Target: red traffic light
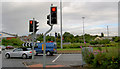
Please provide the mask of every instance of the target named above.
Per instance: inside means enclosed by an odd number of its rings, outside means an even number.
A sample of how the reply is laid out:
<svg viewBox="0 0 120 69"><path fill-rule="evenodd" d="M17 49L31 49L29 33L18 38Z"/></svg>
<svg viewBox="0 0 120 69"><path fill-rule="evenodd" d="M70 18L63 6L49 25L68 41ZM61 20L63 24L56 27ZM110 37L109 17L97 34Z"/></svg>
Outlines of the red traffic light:
<svg viewBox="0 0 120 69"><path fill-rule="evenodd" d="M30 21L30 24L34 23L32 22L34 21Z"/></svg>
<svg viewBox="0 0 120 69"><path fill-rule="evenodd" d="M52 9L53 12L57 10L56 9L54 6Z"/></svg>

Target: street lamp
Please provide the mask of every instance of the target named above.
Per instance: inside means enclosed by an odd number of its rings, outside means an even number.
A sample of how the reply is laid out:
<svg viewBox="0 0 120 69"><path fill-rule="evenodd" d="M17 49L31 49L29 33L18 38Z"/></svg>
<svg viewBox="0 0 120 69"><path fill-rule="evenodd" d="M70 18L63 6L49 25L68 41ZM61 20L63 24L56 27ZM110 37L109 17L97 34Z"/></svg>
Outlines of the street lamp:
<svg viewBox="0 0 120 69"><path fill-rule="evenodd" d="M109 29L107 25L107 37L109 40Z"/></svg>
<svg viewBox="0 0 120 69"><path fill-rule="evenodd" d="M61 49L63 49L62 43L63 45L62 36L62 0L60 0L60 26L61 38Z"/></svg>
<svg viewBox="0 0 120 69"><path fill-rule="evenodd" d="M83 38L85 44L85 40L84 31L84 21L85 17L82 17L83 21Z"/></svg>

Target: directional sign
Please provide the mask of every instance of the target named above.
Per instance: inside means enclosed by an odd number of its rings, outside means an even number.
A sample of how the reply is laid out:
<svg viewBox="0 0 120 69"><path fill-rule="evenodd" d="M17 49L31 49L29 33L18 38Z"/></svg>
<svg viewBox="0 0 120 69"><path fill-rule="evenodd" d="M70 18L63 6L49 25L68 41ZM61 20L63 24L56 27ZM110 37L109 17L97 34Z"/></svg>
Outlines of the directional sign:
<svg viewBox="0 0 120 69"><path fill-rule="evenodd" d="M22 45L24 48L24 43Z"/></svg>

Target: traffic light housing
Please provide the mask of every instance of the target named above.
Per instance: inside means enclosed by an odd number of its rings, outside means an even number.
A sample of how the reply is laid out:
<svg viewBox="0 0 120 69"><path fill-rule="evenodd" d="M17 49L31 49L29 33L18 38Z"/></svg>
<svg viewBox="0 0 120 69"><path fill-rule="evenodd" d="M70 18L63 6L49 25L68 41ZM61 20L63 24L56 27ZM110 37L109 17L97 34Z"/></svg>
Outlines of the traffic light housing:
<svg viewBox="0 0 120 69"><path fill-rule="evenodd" d="M51 7L51 24L57 24L57 7Z"/></svg>
<svg viewBox="0 0 120 69"><path fill-rule="evenodd" d="M50 15L47 15L47 20L48 18L47 23L49 26L50 24Z"/></svg>
<svg viewBox="0 0 120 69"><path fill-rule="evenodd" d="M29 23L29 32L33 32L33 20L30 20Z"/></svg>
<svg viewBox="0 0 120 69"><path fill-rule="evenodd" d="M35 21L34 33L35 31L36 33L39 29L36 28L40 25L36 25L40 22Z"/></svg>

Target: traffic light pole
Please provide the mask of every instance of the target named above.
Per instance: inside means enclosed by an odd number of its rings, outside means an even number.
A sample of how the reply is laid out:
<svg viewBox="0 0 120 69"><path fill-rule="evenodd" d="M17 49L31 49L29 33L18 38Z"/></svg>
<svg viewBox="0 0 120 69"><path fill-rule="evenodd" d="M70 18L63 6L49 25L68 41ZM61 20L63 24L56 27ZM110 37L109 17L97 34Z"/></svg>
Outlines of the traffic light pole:
<svg viewBox="0 0 120 69"><path fill-rule="evenodd" d="M56 41L56 36L55 38L55 43Z"/></svg>
<svg viewBox="0 0 120 69"><path fill-rule="evenodd" d="M45 56L46 52L46 34L50 32L52 30L53 26L54 25L50 25L51 27L44 35L44 40L43 38L44 42L44 46L43 55L43 68L47 67L46 66L46 54Z"/></svg>
<svg viewBox="0 0 120 69"><path fill-rule="evenodd" d="M32 61L34 58L34 43L35 31L35 18L33 18L33 32L32 43L33 43L32 50Z"/></svg>

